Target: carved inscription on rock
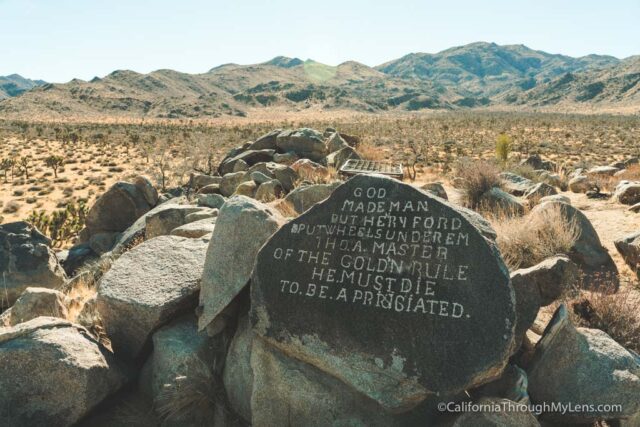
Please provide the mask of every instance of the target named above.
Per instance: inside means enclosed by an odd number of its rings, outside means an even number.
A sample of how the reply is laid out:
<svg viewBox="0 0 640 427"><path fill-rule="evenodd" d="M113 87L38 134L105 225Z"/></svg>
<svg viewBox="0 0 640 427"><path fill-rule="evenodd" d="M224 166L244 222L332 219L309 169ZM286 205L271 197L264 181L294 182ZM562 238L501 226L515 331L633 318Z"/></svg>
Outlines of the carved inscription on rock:
<svg viewBox="0 0 640 427"><path fill-rule="evenodd" d="M418 402L429 392L451 392L465 389L494 375L504 364L511 346L515 320L513 296L506 268L493 246L469 220L467 213L406 184L380 176L356 176L335 190L329 198L279 230L260 251L252 280L252 316L257 332L277 347L342 379L389 407L400 408ZM389 378L404 386L390 387ZM406 383L416 384L410 391L403 389Z"/></svg>

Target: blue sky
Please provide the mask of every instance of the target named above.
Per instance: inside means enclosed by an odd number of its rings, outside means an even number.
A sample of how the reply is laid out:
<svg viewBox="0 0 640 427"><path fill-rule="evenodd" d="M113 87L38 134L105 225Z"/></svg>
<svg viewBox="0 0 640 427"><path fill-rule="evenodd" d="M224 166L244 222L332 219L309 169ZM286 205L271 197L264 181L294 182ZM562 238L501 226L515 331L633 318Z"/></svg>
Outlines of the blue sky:
<svg viewBox="0 0 640 427"><path fill-rule="evenodd" d="M76 77L84 79L105 75L116 69L130 69L141 72L169 68L191 73L202 72L222 63L256 63L281 55L309 58L332 65L351 59L370 65L376 65L412 52L437 52L446 48L476 41L489 41L501 44L524 44L534 49L577 56L594 53L623 57L640 54L640 0L510 0L450 0L446 1L412 0L379 1L373 0L296 0L179 0L0 0L0 75L15 73L54 82L64 82Z"/></svg>

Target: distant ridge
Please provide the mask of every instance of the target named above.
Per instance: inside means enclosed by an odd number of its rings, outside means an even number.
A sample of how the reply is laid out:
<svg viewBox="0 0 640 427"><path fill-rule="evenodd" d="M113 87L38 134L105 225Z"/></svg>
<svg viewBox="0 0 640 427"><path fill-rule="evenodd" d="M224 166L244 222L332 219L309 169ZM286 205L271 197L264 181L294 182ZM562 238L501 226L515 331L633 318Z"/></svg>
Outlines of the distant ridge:
<svg viewBox="0 0 640 427"><path fill-rule="evenodd" d="M8 76L0 76L0 99L2 99L17 96L34 87L46 84L46 82L42 80L31 80L23 77L17 74L13 74Z"/></svg>
<svg viewBox="0 0 640 427"><path fill-rule="evenodd" d="M640 55L621 60L607 55L589 55L577 58L530 49L523 45L498 45L494 43L477 42L462 46L454 47L435 54L412 53L372 68L351 60L334 67L311 60L279 56L262 63L249 65L223 64L201 74L190 74L169 70L159 70L146 74L125 70L117 70L102 78L97 77L88 82L76 79L64 84L46 84L36 81L27 89L12 90L19 95L0 101L0 114L6 117L66 118L70 116L89 119L107 117L148 118L210 118L228 115L245 116L258 109L275 107L287 111L340 109L362 112L376 112L400 110L496 108L608 111L618 109L628 112L640 112Z"/></svg>

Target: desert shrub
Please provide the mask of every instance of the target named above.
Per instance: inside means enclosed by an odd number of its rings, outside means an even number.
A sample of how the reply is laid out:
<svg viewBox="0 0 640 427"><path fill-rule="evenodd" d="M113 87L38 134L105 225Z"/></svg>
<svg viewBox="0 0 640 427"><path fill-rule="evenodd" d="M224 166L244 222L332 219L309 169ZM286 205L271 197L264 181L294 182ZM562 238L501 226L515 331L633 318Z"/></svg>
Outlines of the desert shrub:
<svg viewBox="0 0 640 427"><path fill-rule="evenodd" d="M640 353L640 293L627 288L616 293L614 287L603 284L600 292L582 292L566 301L572 319L577 326L603 330L623 347Z"/></svg>
<svg viewBox="0 0 640 427"><path fill-rule="evenodd" d="M210 368L203 363L194 363L189 366L188 375L178 376L170 383L165 385L157 397L154 405L159 416L164 420L179 422L181 418L191 415L202 416L202 420L197 420L204 425L209 420L213 419L217 401L223 401L223 388L220 378L216 378Z"/></svg>
<svg viewBox="0 0 640 427"><path fill-rule="evenodd" d="M80 324L86 328L107 348L111 350L111 343L104 329L102 320L95 304L95 296L97 292L97 284L100 279L111 267L116 258L109 256L104 256L93 262L89 262L77 271L75 277L66 284L61 290L66 295L68 303L68 311L67 320Z"/></svg>
<svg viewBox="0 0 640 427"><path fill-rule="evenodd" d="M534 182L540 182L540 176L531 165L525 164L515 164L507 163L505 166L504 171L512 173L528 179Z"/></svg>
<svg viewBox="0 0 640 427"><path fill-rule="evenodd" d="M628 167L620 174L615 178L618 183L621 180L640 181L640 164L636 164Z"/></svg>
<svg viewBox="0 0 640 427"><path fill-rule="evenodd" d="M295 218L299 216L299 213L295 209L291 202L285 200L281 200L281 201L273 205L278 212L285 218Z"/></svg>
<svg viewBox="0 0 640 427"><path fill-rule="evenodd" d="M358 152L360 156L364 159L374 161L378 161L385 160L385 154L383 148L375 145L370 142L366 142L358 145Z"/></svg>
<svg viewBox="0 0 640 427"><path fill-rule="evenodd" d="M465 206L475 209L480 207L482 195L494 187L500 188L502 184L501 180L499 176L500 170L494 163L483 160L479 160L463 159L456 164L455 171L456 175L460 182L460 187L463 194L463 202Z"/></svg>
<svg viewBox="0 0 640 427"><path fill-rule="evenodd" d="M508 157L512 149L512 143L511 139L507 134L501 133L496 140L496 145L495 150L497 159L504 164L508 159Z"/></svg>
<svg viewBox="0 0 640 427"><path fill-rule="evenodd" d="M537 264L547 258L559 254L568 254L581 233L575 221L567 222L559 206L547 210L544 215L538 215L533 218L529 216L522 217L506 216L489 218L497 234L496 242L504 260L510 270L529 267Z"/></svg>
<svg viewBox="0 0 640 427"><path fill-rule="evenodd" d="M20 209L20 205L18 201L12 200L5 205L2 212L7 214L11 214L15 213Z"/></svg>

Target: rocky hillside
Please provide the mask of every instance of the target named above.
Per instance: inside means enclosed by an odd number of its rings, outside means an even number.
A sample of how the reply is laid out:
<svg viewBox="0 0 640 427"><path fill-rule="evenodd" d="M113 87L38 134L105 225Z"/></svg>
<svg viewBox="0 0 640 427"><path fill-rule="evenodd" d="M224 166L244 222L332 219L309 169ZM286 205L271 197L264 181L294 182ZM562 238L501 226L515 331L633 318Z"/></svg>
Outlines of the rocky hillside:
<svg viewBox="0 0 640 427"><path fill-rule="evenodd" d="M321 110L348 110L361 112L402 111L488 107L546 107L571 105L607 108L619 106L640 108L637 57L621 61L613 57L593 55L577 58L532 50L523 45L503 46L487 43L475 43L453 48L436 54L414 53L374 68L352 61L333 66L296 58L278 57L264 63L251 65L226 64L214 68L203 74L188 74L170 70L159 70L145 75L125 70L116 71L103 78L95 78L90 81L74 80L65 84L49 84L37 87L21 96L0 101L0 114L7 117L64 118L98 118L113 117L136 118L211 118L223 116L247 116L260 109L276 107L284 111Z"/></svg>
<svg viewBox="0 0 640 427"><path fill-rule="evenodd" d="M414 53L393 61L381 65L375 68L390 75L406 78L413 78L431 81L441 86L451 88L455 87L461 95L475 97L491 97L513 88L526 90L551 80L567 72L575 72L597 68L603 68L618 64L619 60L610 56L591 55L578 58L532 50L523 45L500 46L493 43L479 42L446 50L436 54Z"/></svg>
<svg viewBox="0 0 640 427"><path fill-rule="evenodd" d="M37 86L46 84L46 82L39 80L31 80L23 77L17 74L13 74L8 76L0 76L0 100L3 99L17 96Z"/></svg>
<svg viewBox="0 0 640 427"><path fill-rule="evenodd" d="M602 105L606 106L614 104L630 106L640 106L640 57L636 56L627 59L611 67L580 72L569 72L546 83L540 84L528 91L524 92L511 91L502 98L508 103L537 107L558 104L581 103L588 103L595 106Z"/></svg>

